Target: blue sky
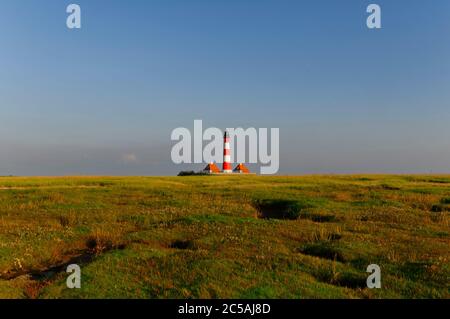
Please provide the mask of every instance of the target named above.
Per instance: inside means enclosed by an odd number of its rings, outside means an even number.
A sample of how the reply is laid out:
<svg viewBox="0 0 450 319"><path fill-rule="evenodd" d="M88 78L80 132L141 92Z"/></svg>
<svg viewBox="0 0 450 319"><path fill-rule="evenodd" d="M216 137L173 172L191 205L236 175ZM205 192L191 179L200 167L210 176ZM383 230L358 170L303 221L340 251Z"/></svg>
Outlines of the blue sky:
<svg viewBox="0 0 450 319"><path fill-rule="evenodd" d="M194 119L202 119L205 127L280 127L280 174L372 172L435 172L450 173L450 6L450 0L418 1L311 0L307 1L224 1L72 0L21 1L1 0L0 8L0 175L59 175L82 174L111 175L170 175L196 166L172 164L170 132L177 127L192 128ZM65 7L75 2L82 7L82 30L67 30ZM382 30L369 30L366 26L366 6L375 2L382 7Z"/></svg>

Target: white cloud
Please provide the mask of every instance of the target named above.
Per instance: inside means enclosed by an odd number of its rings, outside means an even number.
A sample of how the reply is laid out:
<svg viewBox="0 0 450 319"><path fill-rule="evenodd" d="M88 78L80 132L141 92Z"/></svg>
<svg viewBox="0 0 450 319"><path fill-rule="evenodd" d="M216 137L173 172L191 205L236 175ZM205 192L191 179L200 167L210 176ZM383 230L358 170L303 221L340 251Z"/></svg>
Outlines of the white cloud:
<svg viewBox="0 0 450 319"><path fill-rule="evenodd" d="M136 163L138 160L136 154L132 153L125 153L127 154L123 154L121 158L121 161L126 164Z"/></svg>

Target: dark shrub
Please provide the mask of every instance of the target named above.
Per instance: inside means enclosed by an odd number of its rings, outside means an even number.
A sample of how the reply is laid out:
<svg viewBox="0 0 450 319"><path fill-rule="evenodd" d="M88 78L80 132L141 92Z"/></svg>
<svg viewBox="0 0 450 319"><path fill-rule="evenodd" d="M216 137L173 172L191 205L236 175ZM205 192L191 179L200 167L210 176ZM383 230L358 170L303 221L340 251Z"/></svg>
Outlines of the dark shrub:
<svg viewBox="0 0 450 319"><path fill-rule="evenodd" d="M311 219L312 221L320 223L333 222L337 220L336 216L332 215L324 215L312 214L308 216L307 215L308 219Z"/></svg>
<svg viewBox="0 0 450 319"><path fill-rule="evenodd" d="M189 240L177 240L173 242L172 242L169 247L175 249L179 249L184 250L188 249L189 250L195 250L196 248L196 246L193 241Z"/></svg>
<svg viewBox="0 0 450 319"><path fill-rule="evenodd" d="M192 176L197 174L193 171L182 171L177 175L180 176Z"/></svg>
<svg viewBox="0 0 450 319"><path fill-rule="evenodd" d="M360 289L368 287L367 286L367 280L366 275L365 273L345 272L341 274L340 274L337 279L335 284L339 286L356 289Z"/></svg>
<svg viewBox="0 0 450 319"><path fill-rule="evenodd" d="M302 209L306 208L305 205L294 200L270 199L266 199L264 200L257 200L254 202L254 206L258 211L260 218L286 219L293 220L299 218Z"/></svg>
<svg viewBox="0 0 450 319"><path fill-rule="evenodd" d="M308 255L341 262L345 262L345 259L341 252L337 249L327 242L319 242L321 243L316 243L308 245L301 249L299 249L299 252Z"/></svg>
<svg viewBox="0 0 450 319"><path fill-rule="evenodd" d="M432 212L443 212L450 211L450 205L440 204L435 204L437 205L433 205L431 209Z"/></svg>

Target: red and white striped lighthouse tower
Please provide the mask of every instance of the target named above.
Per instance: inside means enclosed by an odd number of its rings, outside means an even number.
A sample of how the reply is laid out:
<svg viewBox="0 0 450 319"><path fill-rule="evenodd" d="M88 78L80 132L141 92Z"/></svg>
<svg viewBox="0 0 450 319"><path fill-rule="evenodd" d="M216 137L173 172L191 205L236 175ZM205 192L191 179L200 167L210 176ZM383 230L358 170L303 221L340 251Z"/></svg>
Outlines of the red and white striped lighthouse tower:
<svg viewBox="0 0 450 319"><path fill-rule="evenodd" d="M230 142L230 137L227 131L225 131L224 138L224 147L223 166L223 173L232 173L231 159Z"/></svg>

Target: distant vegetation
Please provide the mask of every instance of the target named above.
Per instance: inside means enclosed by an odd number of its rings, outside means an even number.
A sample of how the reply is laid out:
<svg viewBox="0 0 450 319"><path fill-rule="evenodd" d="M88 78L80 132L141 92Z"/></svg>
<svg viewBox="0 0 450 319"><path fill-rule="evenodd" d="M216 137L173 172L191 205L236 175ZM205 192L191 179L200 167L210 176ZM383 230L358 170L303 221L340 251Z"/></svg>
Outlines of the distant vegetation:
<svg viewBox="0 0 450 319"><path fill-rule="evenodd" d="M182 171L177 175L180 176L201 176L210 175L208 174L203 172L187 171Z"/></svg>
<svg viewBox="0 0 450 319"><path fill-rule="evenodd" d="M449 298L450 257L450 176L383 176L350 176L265 177L261 176L183 177L116 178L112 177L34 178L0 178L0 298ZM82 289L66 289L66 266L72 263L80 264L82 271ZM366 289L367 265L377 263L382 269L382 289Z"/></svg>

